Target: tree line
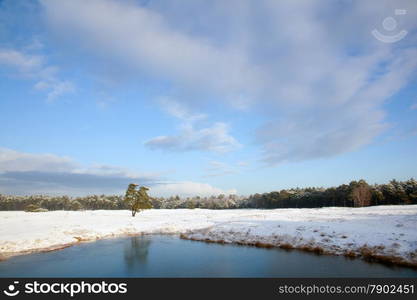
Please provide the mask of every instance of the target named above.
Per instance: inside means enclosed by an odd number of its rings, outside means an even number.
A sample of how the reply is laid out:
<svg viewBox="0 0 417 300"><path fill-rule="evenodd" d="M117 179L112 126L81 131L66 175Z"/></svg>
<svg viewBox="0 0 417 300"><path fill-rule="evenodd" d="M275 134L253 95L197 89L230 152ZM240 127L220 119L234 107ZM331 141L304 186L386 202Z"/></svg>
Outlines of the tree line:
<svg viewBox="0 0 417 300"><path fill-rule="evenodd" d="M370 185L364 180L355 181L335 187L325 188L302 188L286 189L266 193L247 196L229 195L221 195L206 197L181 197L177 196L167 197L156 197L150 198L153 208L160 209L198 208L215 209L262 208L309 208L335 206L344 207L358 207L380 205L417 204L417 181L412 178L410 180L404 181L391 180L390 183ZM25 210L29 207L33 210L92 210L103 209L108 210L131 209L124 196L120 195L93 195L81 197L33 195L29 196L0 195L0 210Z"/></svg>

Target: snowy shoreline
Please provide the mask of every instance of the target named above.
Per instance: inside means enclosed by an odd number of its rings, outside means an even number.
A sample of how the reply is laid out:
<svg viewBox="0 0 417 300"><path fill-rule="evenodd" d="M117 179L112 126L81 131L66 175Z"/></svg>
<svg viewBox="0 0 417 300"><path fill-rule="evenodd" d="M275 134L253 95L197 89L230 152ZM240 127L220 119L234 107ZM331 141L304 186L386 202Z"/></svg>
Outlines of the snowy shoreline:
<svg viewBox="0 0 417 300"><path fill-rule="evenodd" d="M355 208L332 207L315 209L283 209L265 210L249 209L227 210L185 209L168 210L154 209L145 211L132 218L128 210L66 211L55 211L40 213L28 213L20 211L0 211L0 259L16 255L61 249L77 243L112 237L143 234L179 234L181 238L211 242L244 244L265 247L279 247L289 249L293 248L325 254L344 255L409 266L417 267L417 205L401 205Z"/></svg>

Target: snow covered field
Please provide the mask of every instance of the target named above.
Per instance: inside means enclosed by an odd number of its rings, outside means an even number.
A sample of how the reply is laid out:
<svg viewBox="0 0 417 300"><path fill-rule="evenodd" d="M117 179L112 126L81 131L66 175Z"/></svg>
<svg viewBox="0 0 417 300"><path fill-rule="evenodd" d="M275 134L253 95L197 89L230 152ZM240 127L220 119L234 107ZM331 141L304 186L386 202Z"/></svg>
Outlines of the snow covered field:
<svg viewBox="0 0 417 300"><path fill-rule="evenodd" d="M29 213L18 211L0 211L0 257L6 258L11 255L57 249L80 242L125 235L142 234L181 234L181 238L228 243L237 243L269 247L296 248L323 253L363 257L371 259L392 261L398 263L417 266L417 204L407 206L385 206L358 208L283 209L267 210L246 209L242 210L204 210L200 209L156 210L145 211L132 218L129 211L111 211L107 210L91 211L56 211L40 213Z"/></svg>

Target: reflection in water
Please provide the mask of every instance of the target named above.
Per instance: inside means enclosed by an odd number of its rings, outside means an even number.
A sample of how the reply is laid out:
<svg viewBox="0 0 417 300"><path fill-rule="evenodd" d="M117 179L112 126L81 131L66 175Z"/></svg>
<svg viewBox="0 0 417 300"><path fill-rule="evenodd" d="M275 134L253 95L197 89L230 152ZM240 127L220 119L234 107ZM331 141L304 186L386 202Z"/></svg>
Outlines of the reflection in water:
<svg viewBox="0 0 417 300"><path fill-rule="evenodd" d="M131 238L130 243L126 243L124 249L124 258L127 265L129 269L134 267L137 264L141 265L145 263L147 259L150 243L151 245L151 238L146 236L135 236Z"/></svg>

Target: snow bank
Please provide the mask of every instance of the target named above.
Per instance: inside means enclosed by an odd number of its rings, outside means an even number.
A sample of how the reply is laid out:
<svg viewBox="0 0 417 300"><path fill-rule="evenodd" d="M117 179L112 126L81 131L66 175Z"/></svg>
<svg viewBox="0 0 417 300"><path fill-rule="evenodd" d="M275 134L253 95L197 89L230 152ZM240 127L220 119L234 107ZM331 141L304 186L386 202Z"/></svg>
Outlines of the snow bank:
<svg viewBox="0 0 417 300"><path fill-rule="evenodd" d="M129 211L111 211L107 210L74 212L66 211L57 211L41 213L11 212L0 212L0 255L6 257L11 255L62 248L79 242L124 235L143 234L181 234L182 238L207 241L288 248L296 248L323 253L359 256L371 259L391 261L397 263L417 266L417 204L407 206L385 206L358 208L284 209L266 210L247 209L241 210L203 210L199 209L157 210L147 210L132 218Z"/></svg>

